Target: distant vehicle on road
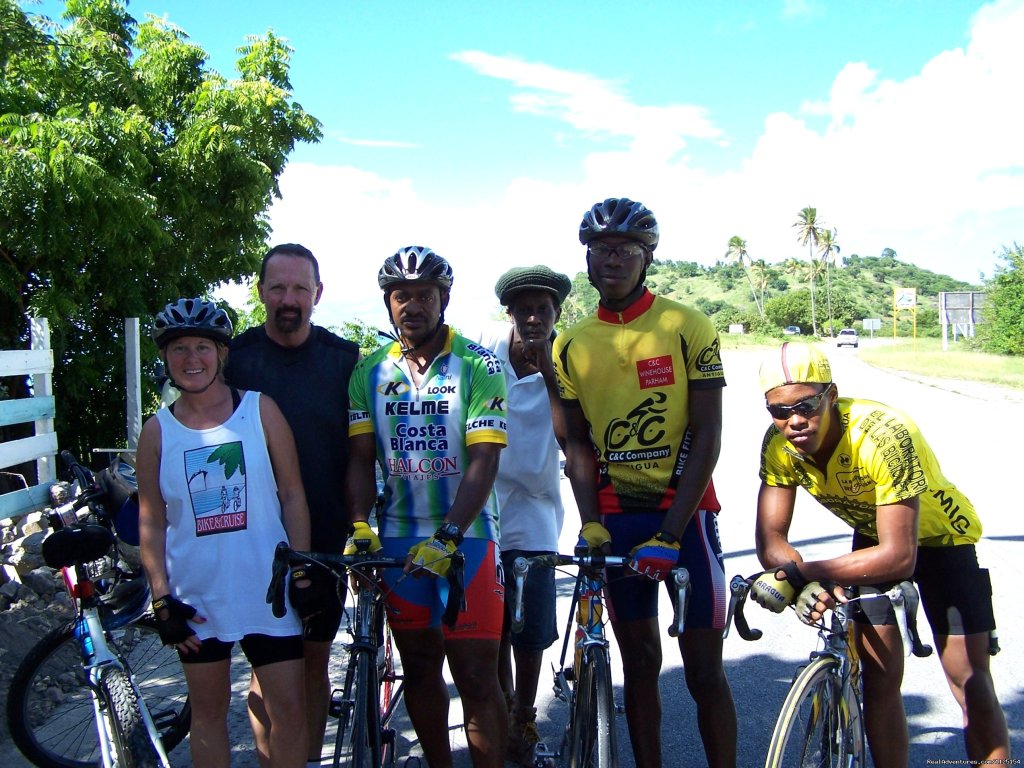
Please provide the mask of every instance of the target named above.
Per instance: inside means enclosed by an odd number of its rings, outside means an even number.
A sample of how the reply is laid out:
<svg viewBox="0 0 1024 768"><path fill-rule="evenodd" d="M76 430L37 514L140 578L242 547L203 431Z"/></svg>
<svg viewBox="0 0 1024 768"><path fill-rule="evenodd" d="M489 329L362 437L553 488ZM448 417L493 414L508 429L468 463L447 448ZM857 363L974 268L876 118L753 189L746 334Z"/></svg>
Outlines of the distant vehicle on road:
<svg viewBox="0 0 1024 768"><path fill-rule="evenodd" d="M787 326L782 330L785 335L801 335L801 329L799 326L791 325Z"/></svg>
<svg viewBox="0 0 1024 768"><path fill-rule="evenodd" d="M836 347L847 346L851 346L858 349L859 343L859 337L857 332L855 329L848 328L840 330L840 331L836 339Z"/></svg>

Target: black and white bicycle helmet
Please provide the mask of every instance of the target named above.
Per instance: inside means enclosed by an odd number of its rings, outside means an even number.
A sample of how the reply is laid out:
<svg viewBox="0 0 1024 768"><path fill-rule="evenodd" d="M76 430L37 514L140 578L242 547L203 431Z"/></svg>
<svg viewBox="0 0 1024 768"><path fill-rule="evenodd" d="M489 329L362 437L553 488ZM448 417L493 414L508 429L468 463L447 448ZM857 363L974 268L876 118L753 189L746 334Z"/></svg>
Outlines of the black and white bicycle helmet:
<svg viewBox="0 0 1024 768"><path fill-rule="evenodd" d="M653 213L641 203L625 198L609 198L595 205L585 213L579 231L579 240L585 245L597 238L608 236L618 236L631 238L644 244L653 251L657 246L659 239L659 231L657 222Z"/></svg>
<svg viewBox="0 0 1024 768"><path fill-rule="evenodd" d="M449 262L429 248L420 246L409 246L401 249L386 259L378 274L378 284L386 292L395 284L407 282L414 282L435 284L445 289L450 289L453 282L453 274Z"/></svg>
<svg viewBox="0 0 1024 768"><path fill-rule="evenodd" d="M196 298L182 298L165 306L156 316L152 335L154 340L161 349L172 340L184 336L195 336L204 337L226 344L230 342L233 332L232 323L226 312L211 302Z"/></svg>

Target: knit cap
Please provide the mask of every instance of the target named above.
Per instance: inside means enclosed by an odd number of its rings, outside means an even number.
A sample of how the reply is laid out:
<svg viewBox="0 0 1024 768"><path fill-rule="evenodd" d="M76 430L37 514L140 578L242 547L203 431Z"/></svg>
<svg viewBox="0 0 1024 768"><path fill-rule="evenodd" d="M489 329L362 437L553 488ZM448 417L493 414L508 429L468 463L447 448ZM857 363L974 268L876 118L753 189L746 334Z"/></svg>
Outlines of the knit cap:
<svg viewBox="0 0 1024 768"><path fill-rule="evenodd" d="M573 287L571 281L565 274L555 272L545 265L534 265L536 266L512 268L499 278L495 286L495 293L503 306L509 306L513 294L523 290L541 290L552 294L557 300L559 306L563 303Z"/></svg>

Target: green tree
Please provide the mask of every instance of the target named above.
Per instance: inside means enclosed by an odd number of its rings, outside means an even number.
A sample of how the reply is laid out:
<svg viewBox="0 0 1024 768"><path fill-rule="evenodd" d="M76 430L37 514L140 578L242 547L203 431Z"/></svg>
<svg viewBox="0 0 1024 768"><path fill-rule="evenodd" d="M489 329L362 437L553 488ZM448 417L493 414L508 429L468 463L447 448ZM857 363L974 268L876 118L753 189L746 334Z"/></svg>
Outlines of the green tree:
<svg viewBox="0 0 1024 768"><path fill-rule="evenodd" d="M1024 355L1024 247L1015 242L1012 248L1004 246L1001 258L1003 262L987 285L987 293L984 315L985 322L978 326L981 343L987 351L999 354Z"/></svg>
<svg viewBox="0 0 1024 768"><path fill-rule="evenodd" d="M752 261L747 250L747 242L739 236L733 236L729 241L725 257L731 262L738 263L743 270L748 282L755 305L762 318L764 317L763 300L759 298L749 271L748 266Z"/></svg>
<svg viewBox="0 0 1024 768"><path fill-rule="evenodd" d="M826 290L829 319L828 333L831 337L836 334L833 315L831 281L831 270L834 266L835 260L841 249L838 243L838 231L834 228L830 230L825 229L820 232L818 240L818 247L820 256L825 268L826 282Z"/></svg>
<svg viewBox="0 0 1024 768"><path fill-rule="evenodd" d="M808 248L808 261L809 265L808 278L810 293L811 323L813 335L818 336L816 321L815 298L815 288L816 272L814 262L814 251L819 245L823 222L818 221L816 207L806 207L799 212L797 220L792 226L798 229L797 241Z"/></svg>
<svg viewBox="0 0 1024 768"><path fill-rule="evenodd" d="M278 179L295 144L320 140L320 124L293 101L288 77L291 48L278 36L249 37L238 50L238 79L228 80L207 66L207 54L175 26L152 16L139 25L119 0L67 0L63 25L25 14L14 0L0 2L0 348L24 345L28 313L50 318L56 370L57 428L63 445L82 453L94 446L119 444L123 439L124 382L123 317L151 317L164 303L184 295L201 295L218 282L246 278L256 270L268 235L267 209L278 190ZM155 361L155 350L147 339L142 359Z"/></svg>
<svg viewBox="0 0 1024 768"><path fill-rule="evenodd" d="M806 331L810 320L810 290L802 289L788 292L784 295L768 299L765 304L765 310L767 318L780 328L792 325L798 325Z"/></svg>
<svg viewBox="0 0 1024 768"><path fill-rule="evenodd" d="M556 328L560 331L570 327L584 318L596 312L599 299L599 294L590 282L586 272L580 272L572 279L572 289L562 307L562 313Z"/></svg>
<svg viewBox="0 0 1024 768"><path fill-rule="evenodd" d="M379 329L359 319L354 319L344 322L340 328L330 328L333 332L359 345L361 355L365 356L377 349L384 343L385 339L378 334Z"/></svg>

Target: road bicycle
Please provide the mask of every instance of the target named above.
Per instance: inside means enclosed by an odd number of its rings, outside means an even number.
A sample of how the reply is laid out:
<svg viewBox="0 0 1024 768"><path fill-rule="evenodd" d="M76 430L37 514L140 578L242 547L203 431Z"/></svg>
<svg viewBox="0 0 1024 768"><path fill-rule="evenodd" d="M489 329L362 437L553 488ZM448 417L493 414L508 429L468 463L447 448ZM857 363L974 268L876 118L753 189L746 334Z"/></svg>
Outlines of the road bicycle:
<svg viewBox="0 0 1024 768"><path fill-rule="evenodd" d="M77 615L72 621L51 631L30 650L15 672L7 698L7 718L12 737L21 752L35 765L52 768L168 766L167 752L183 740L190 727L190 710L184 678L177 652L162 645L153 615L148 612L151 594L137 563L129 562L113 526L105 495L99 491L93 475L65 451L61 455L76 479L75 486L58 485L50 496L57 502L47 515L53 532L43 542L43 556L49 566L60 569Z"/></svg>
<svg viewBox="0 0 1024 768"><path fill-rule="evenodd" d="M385 617L382 590L375 571L382 568L405 568L406 557L389 557L365 551L369 541L359 541L360 552L352 555L338 555L294 550L281 542L275 552L272 578L266 597L277 617L285 615L285 577L291 567L313 562L329 570L335 577L340 600L344 597L342 590L352 589L354 596L349 613L348 630L352 640L345 645L348 660L343 687L332 692L329 713L339 719L332 764L337 768L393 768L397 760L396 732L391 724L403 697L403 680L395 667L392 641ZM443 620L449 627L454 625L460 610L464 608L464 555L458 551L453 554L448 576L449 589Z"/></svg>
<svg viewBox="0 0 1024 768"><path fill-rule="evenodd" d="M797 669L773 730L765 763L766 768L862 768L868 764L863 719L860 660L853 641L851 615L858 600L887 599L893 604L906 650L918 657L930 656L932 648L921 641L916 625L919 596L913 582L904 581L885 592L854 597L847 603L837 603L828 622L823 619L815 624L822 648L811 652L808 662ZM731 598L724 636L733 622L743 639L756 640L762 636L762 631L750 628L743 615L743 607L751 586L761 573L749 578L735 575L730 584Z"/></svg>
<svg viewBox="0 0 1024 768"><path fill-rule="evenodd" d="M516 558L513 565L517 593L512 616L512 632L521 630L524 619L522 598L525 581L530 568L577 566L576 582L558 667L554 669L554 695L567 706L567 719L559 747L553 752L543 742L537 745L535 760L537 768L564 766L571 768L615 768L618 764L614 718L615 713L608 639L606 634L603 589L606 583L604 573L606 567L620 568L627 565L631 558L598 554L555 554ZM672 570L674 618L669 628L669 635L675 637L683 632L690 588L689 573L684 567ZM573 637L573 658L569 664L569 636Z"/></svg>

